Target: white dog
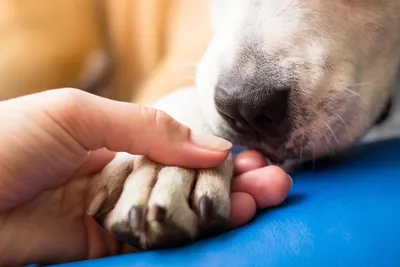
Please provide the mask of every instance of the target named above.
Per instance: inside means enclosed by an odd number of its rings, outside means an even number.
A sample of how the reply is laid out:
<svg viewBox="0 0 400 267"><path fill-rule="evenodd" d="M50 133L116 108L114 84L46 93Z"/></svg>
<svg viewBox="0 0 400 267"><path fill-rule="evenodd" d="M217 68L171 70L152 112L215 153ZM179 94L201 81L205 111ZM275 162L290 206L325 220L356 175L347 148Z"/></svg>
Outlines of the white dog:
<svg viewBox="0 0 400 267"><path fill-rule="evenodd" d="M199 66L196 84L196 88L185 88L163 98L155 105L196 131L204 131L226 138L235 144L257 149L275 163L311 159L348 148L362 137L379 121L386 117L393 94L400 57L400 0L342 0L330 1L308 0L212 0L213 10L212 22L214 35ZM89 211L98 221L122 240L146 249L178 245L195 240L214 230L218 231L226 223L230 209L229 194L233 168L231 158L216 168L201 171L162 165L141 156L120 153L95 179L92 202Z"/></svg>

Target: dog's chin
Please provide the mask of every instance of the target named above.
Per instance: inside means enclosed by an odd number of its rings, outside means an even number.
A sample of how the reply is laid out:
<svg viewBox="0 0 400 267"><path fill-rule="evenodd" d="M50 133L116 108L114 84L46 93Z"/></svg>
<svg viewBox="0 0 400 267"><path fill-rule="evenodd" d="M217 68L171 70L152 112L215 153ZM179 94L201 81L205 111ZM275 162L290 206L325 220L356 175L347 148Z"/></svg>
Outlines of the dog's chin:
<svg viewBox="0 0 400 267"><path fill-rule="evenodd" d="M273 164L283 164L289 161L292 162L294 161L299 162L314 160L319 157L328 156L343 148L339 143L329 142L326 139L309 136L307 137L316 141L307 144L307 145L299 143L289 145L286 139L278 137L271 138L264 134L257 132L241 131L238 129L234 129L231 127L226 125L219 128L217 135L230 141L235 145L258 151Z"/></svg>
<svg viewBox="0 0 400 267"><path fill-rule="evenodd" d="M331 147L327 147L326 144L320 144L318 151L312 148L297 146L290 149L285 148L286 143L277 141L276 143L271 143L270 139L268 142L260 140L256 138L251 139L250 137L244 138L239 135L231 136L227 137L222 135L222 137L230 141L235 145L243 147L247 149L255 150L262 154L270 163L280 165L284 164L287 162L302 162L314 160L320 157L328 156L336 152Z"/></svg>

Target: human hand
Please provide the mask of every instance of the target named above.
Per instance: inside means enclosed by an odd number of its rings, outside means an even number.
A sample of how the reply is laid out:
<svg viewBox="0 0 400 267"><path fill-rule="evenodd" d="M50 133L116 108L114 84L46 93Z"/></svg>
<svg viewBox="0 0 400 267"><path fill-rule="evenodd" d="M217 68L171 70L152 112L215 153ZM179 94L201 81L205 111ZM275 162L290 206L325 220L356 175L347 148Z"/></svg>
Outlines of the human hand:
<svg viewBox="0 0 400 267"><path fill-rule="evenodd" d="M86 213L91 175L101 170L113 157L116 150L136 154L144 154L162 163L197 168L204 168L219 164L228 156L230 144L220 139L215 139L213 144L209 136L206 143L199 136L192 136L189 129L179 124L164 113L132 104L116 102L91 95L81 91L70 89L60 89L18 98L0 103L0 111L1 133L3 144L0 148L0 253L3 265L22 265L32 263L44 264L70 261L107 256L122 252L129 252L133 249L126 245L120 250L114 237L102 228ZM235 160L235 166L238 176L233 183L231 198L232 205L230 227L236 227L249 221L254 215L257 208L265 208L279 204L285 199L291 186L291 180L281 169L274 167L264 167L266 163L258 153L251 151L239 155Z"/></svg>

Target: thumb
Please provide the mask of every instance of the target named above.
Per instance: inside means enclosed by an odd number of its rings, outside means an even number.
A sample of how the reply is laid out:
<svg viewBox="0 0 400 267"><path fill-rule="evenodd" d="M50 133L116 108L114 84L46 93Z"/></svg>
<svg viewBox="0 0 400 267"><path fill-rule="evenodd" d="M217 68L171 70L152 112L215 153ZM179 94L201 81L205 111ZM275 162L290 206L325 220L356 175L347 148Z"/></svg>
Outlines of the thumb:
<svg viewBox="0 0 400 267"><path fill-rule="evenodd" d="M184 167L199 168L211 167L219 164L225 160L229 154L232 144L225 140L214 136L195 133L162 111L151 108L129 103L115 101L93 95L77 89L58 89L45 92L39 98L46 101L46 105L54 120L87 150L94 150L105 147L109 150L118 152L122 151L134 154L146 155L152 159L167 165L176 165Z"/></svg>

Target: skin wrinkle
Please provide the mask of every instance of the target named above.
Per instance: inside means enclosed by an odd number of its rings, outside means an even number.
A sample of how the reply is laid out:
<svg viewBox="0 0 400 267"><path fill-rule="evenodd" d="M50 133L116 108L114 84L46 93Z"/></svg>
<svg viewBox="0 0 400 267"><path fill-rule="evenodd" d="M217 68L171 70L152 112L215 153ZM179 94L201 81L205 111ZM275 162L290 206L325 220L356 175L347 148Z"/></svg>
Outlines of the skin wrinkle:
<svg viewBox="0 0 400 267"><path fill-rule="evenodd" d="M31 126L35 128L35 137L41 139L45 138L49 139L45 142L50 145L55 143L64 147L71 151L71 155L75 154L75 158L77 151L70 150L70 148L75 146L72 144L67 145L61 144L66 142L59 142L60 139L54 139L53 136L58 136L64 132L61 132L56 134L48 132L46 125L48 125L45 117L43 117L43 114L38 114L36 115L30 116L25 119ZM4 165L9 166L9 174L15 171L10 167L16 164L8 164L3 162L2 164L4 169ZM20 195L22 192L16 192L13 194L10 192L13 188L7 188L9 189L5 192L9 192L9 195ZM9 185L11 182L15 184L14 178L10 177L8 179L4 178L2 182L9 180ZM22 154L22 157L28 157L30 156L34 158L38 155ZM37 153L42 153L43 150L38 148ZM25 186L19 186L15 185L15 188L22 188ZM54 170L50 168L48 172L53 172ZM29 173L30 176L35 175L35 173ZM38 186L42 183L34 183ZM21 148L23 152L26 149ZM68 162L68 159L65 159L65 162ZM64 140L68 140L68 138L64 138ZM22 184L25 181L21 180ZM66 178L69 175L65 175ZM75 167L71 166L73 169ZM48 157L51 158L51 156ZM51 167L51 165L48 166ZM79 166L74 166L77 167Z"/></svg>
<svg viewBox="0 0 400 267"><path fill-rule="evenodd" d="M80 163L80 166L83 165L88 158L90 154L90 151L85 150L79 142L75 139L73 139L73 142L65 142L65 140L72 140L68 137L71 136L62 125L62 124L58 122L47 112L44 114L52 121L48 123L50 124L54 123L55 127L51 127L52 129L55 128L59 127L58 130L57 134L51 133L48 127L44 124L39 128L45 132L46 132L47 136L53 139L57 143L61 145L66 150L71 152L71 155L74 155L75 158L77 154L82 154L82 163ZM79 148L75 149L74 150L75 144L78 144ZM79 165L75 167L77 168L71 168L74 169L78 169ZM77 152L77 150L81 150L81 152ZM40 125L39 123L38 121L38 125ZM69 163L69 160L65 160L68 161Z"/></svg>
<svg viewBox="0 0 400 267"><path fill-rule="evenodd" d="M72 134L67 130L69 129L68 126L63 125L63 123L51 114L53 113L52 111L44 110L43 109L44 114L56 125L57 125L63 134L72 137L74 142L79 145L80 148L88 153L90 153L76 137L76 136ZM64 142L65 138L63 138L59 137L57 141L60 142L66 149L71 150L71 144L62 144ZM62 114L71 114L70 111L71 110L67 110L61 113ZM43 127L43 130L46 130L46 127ZM56 135L57 137L60 135ZM72 114L71 117L73 117Z"/></svg>
<svg viewBox="0 0 400 267"><path fill-rule="evenodd" d="M80 171L88 162L89 161L92 154L92 151L88 151L87 153L87 157L83 160L82 164L78 167L76 171L72 176L73 177L77 177L77 173L78 175ZM67 199L66 200L66 195L65 191L67 190L67 186L62 189L62 197L60 209L60 214L64 213L65 214L70 214L67 212L63 212L63 206ZM90 184L89 181L90 181L89 176L86 178L82 180L86 180L86 186L83 187L85 188L85 192L90 192L88 185ZM82 203L83 207L82 208L86 210L87 201L82 201L83 205Z"/></svg>
<svg viewBox="0 0 400 267"><path fill-rule="evenodd" d="M83 129L85 127L81 126L77 127L77 121L70 122L71 118L75 118L79 116L74 116L74 114L85 114L85 112L81 112L81 107L85 107L87 109L91 109L91 102L87 102L83 101L82 96L78 90L62 90L60 95L56 98L52 99L52 101L56 101L58 102L57 106L52 103L46 103L43 106L43 111L47 117L51 119L57 125L67 134L73 138L76 143L80 145L80 147L86 151L88 150L83 143L78 140L76 136L76 131ZM64 117L59 118L54 116L53 114L62 114ZM85 125L85 117L81 117L80 121ZM74 124L74 127L69 126ZM75 131L75 132L71 132L71 130Z"/></svg>

